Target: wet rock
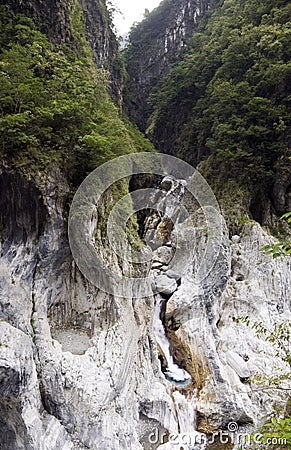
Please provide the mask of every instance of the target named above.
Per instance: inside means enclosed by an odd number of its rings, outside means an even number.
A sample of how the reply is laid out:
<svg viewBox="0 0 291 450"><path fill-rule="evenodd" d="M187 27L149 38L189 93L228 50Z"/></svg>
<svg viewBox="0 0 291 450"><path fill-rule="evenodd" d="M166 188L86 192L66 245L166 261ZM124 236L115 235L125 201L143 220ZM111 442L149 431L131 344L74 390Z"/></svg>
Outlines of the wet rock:
<svg viewBox="0 0 291 450"><path fill-rule="evenodd" d="M246 363L242 357L237 353L232 351L228 351L227 353L226 351L226 360L229 365L237 374L240 378L244 379L248 379L251 375L251 373Z"/></svg>
<svg viewBox="0 0 291 450"><path fill-rule="evenodd" d="M165 275L161 275L155 278L155 285L156 291L162 294L166 295L170 295L174 293L177 289L177 284L175 280L170 278Z"/></svg>
<svg viewBox="0 0 291 450"><path fill-rule="evenodd" d="M170 247L166 246L162 246L153 252L153 258L152 258L154 262L159 262L163 264L164 265L168 265L170 262L172 258L172 251Z"/></svg>
<svg viewBox="0 0 291 450"><path fill-rule="evenodd" d="M178 280L181 278L181 275L172 270L167 270L165 274L166 274L167 277L174 279L177 281Z"/></svg>

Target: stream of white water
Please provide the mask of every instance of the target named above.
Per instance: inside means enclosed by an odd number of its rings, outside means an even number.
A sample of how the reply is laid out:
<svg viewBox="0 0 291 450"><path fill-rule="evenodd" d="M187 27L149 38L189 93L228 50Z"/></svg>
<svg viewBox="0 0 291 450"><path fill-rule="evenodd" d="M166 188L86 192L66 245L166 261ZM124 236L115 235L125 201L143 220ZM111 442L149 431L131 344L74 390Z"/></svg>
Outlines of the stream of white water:
<svg viewBox="0 0 291 450"><path fill-rule="evenodd" d="M197 431L196 409L197 395L196 389L192 391L191 381L193 382L191 375L184 369L176 364L171 353L171 346L166 331L163 320L163 313L166 300L159 294L155 296L155 302L153 322L153 328L157 343L165 359L166 366L163 370L164 376L173 386L171 393L174 408L177 420L178 433L174 442L169 442L160 446L159 449L168 450L175 450L180 447L186 450L206 450L205 440L203 438L207 437ZM184 184L171 179L171 177L167 177L162 181L172 181L172 188L166 193L166 200L163 205L164 211L164 216L170 217L174 217L176 209L181 201L181 197L184 192Z"/></svg>
<svg viewBox="0 0 291 450"><path fill-rule="evenodd" d="M159 345L164 355L167 362L167 367L164 373L167 379L177 386L184 386L190 383L192 378L190 374L185 370L179 367L174 361L170 351L170 344L167 336L165 330L164 325L161 318L161 313L162 305L165 300L160 296L156 296L156 300L154 316L154 331L158 345Z"/></svg>
<svg viewBox="0 0 291 450"><path fill-rule="evenodd" d="M190 384L192 377L187 371L181 368L174 362L170 349L170 343L166 333L162 318L162 310L164 299L160 296L156 296L154 316L154 330L157 342L166 360L167 366L164 375L177 389L172 392L172 397L176 413L178 428L178 434L174 436L174 440L171 444L170 442L159 447L162 450L176 450L178 443L178 448L182 448L185 450L205 450L205 441L202 434L197 431L196 408L196 391L189 397L183 394L183 388Z"/></svg>

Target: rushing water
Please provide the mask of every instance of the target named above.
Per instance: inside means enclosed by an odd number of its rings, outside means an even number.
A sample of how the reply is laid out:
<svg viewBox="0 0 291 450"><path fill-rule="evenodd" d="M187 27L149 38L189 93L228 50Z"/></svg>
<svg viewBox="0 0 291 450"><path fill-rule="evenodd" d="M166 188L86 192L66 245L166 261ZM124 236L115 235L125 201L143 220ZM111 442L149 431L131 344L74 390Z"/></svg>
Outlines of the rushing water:
<svg viewBox="0 0 291 450"><path fill-rule="evenodd" d="M165 301L161 296L157 296L156 299L155 309L154 316L154 331L158 345L159 345L165 357L167 363L167 367L164 373L166 378L174 384L178 386L184 386L190 383L192 379L189 373L185 370L179 367L174 361L170 351L170 344L167 336L165 330L164 325L161 318L161 313L163 302Z"/></svg>
<svg viewBox="0 0 291 450"><path fill-rule="evenodd" d="M176 414L178 429L178 434L174 436L176 442L169 442L159 447L159 449L168 450L174 450L182 448L185 450L205 450L205 436L197 431L196 408L197 394L195 389L193 393L191 384L193 381L191 375L184 369L178 366L175 362L171 353L171 347L163 321L163 312L166 300L160 295L156 295L153 322L154 333L156 338L157 343L165 359L166 366L163 370L164 375L167 380L172 383L173 387L171 391L174 409ZM171 179L170 177L166 177L163 181L171 182L172 186L166 195L166 200L163 205L164 209L164 217L174 217L177 206L180 202L184 191L184 184ZM169 194L172 194L170 198Z"/></svg>
<svg viewBox="0 0 291 450"><path fill-rule="evenodd" d="M195 390L190 396L183 395L183 389L178 389L190 384L192 379L189 373L185 370L181 368L174 362L170 349L170 343L168 339L162 319L162 308L165 301L161 296L156 296L156 301L154 315L154 330L157 342L160 348L163 353L167 363L167 366L164 372L165 377L177 388L172 393L172 397L176 413L178 428L178 435L174 435L174 440L171 444L170 442L159 447L164 450L173 450L177 448L182 448L185 450L205 450L206 444L205 435L197 432L196 409L196 394Z"/></svg>
<svg viewBox="0 0 291 450"><path fill-rule="evenodd" d="M175 402L177 417L179 425L179 433L192 433L197 428L196 417L196 394L190 399L187 398L178 391L174 391L173 395Z"/></svg>

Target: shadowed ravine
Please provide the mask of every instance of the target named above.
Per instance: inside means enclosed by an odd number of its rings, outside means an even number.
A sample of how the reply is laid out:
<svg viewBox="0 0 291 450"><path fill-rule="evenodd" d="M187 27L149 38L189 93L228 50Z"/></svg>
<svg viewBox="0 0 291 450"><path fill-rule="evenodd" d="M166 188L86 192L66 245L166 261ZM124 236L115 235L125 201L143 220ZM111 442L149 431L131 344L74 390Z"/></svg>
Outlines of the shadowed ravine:
<svg viewBox="0 0 291 450"><path fill-rule="evenodd" d="M291 210L290 109L290 0L165 0L131 31L127 47L121 52L113 29L111 0L1 0L0 5L0 313L0 450L213 450L240 450L245 444L237 441L241 433L261 433L261 427L273 418L290 426L290 345L291 303L290 223L285 213ZM287 450L283 442L274 449Z"/></svg>

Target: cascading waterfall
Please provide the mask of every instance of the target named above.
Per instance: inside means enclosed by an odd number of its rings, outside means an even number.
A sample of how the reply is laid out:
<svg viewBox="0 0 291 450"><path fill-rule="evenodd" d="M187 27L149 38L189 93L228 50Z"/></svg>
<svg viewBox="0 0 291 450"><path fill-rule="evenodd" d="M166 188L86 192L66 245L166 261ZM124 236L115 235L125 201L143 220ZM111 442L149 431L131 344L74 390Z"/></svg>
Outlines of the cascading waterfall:
<svg viewBox="0 0 291 450"><path fill-rule="evenodd" d="M161 318L162 310L162 306L165 301L160 295L156 295L156 299L154 315L154 331L158 345L159 345L163 353L167 363L167 367L164 373L166 378L170 381L177 386L185 386L189 384L192 379L190 374L185 370L179 367L174 361L170 351L170 343L166 334L164 325Z"/></svg>
<svg viewBox="0 0 291 450"><path fill-rule="evenodd" d="M183 445L184 450L204 450L206 442L205 436L197 431L196 408L196 390L189 392L189 396L184 395L183 388L187 388L192 381L192 377L185 369L181 368L174 362L170 349L170 343L166 333L162 318L162 312L163 304L166 300L161 296L157 294L155 305L153 327L157 342L167 362L167 367L163 372L167 380L173 384L176 389L172 393L172 397L176 414L179 434L183 440L179 443ZM176 448L177 441L172 448L167 444L161 448L169 449Z"/></svg>
<svg viewBox="0 0 291 450"><path fill-rule="evenodd" d="M178 366L175 362L171 353L171 345L166 332L165 326L163 322L163 313L167 299L162 295L156 292L153 322L153 327L156 340L161 352L165 358L166 366L163 370L165 378L173 385L172 392L172 397L177 419L179 436L191 435L193 439L189 445L182 441L184 450L205 449L205 442L201 433L197 432L196 407L197 394L195 389L190 385L193 381L192 377L185 369ZM170 177L165 177L161 184L173 184L162 200L162 209L164 213L163 217L173 220L174 224L178 220L179 214L177 214L184 192L185 180L175 180ZM159 259L154 266L152 273L154 277L164 276L167 271L167 265L168 263ZM166 443L162 448L168 449L177 448L177 445L173 447ZM172 248L171 239L167 243L168 248ZM155 232L153 229L150 235L154 240ZM170 284L174 281L169 278L168 280ZM164 220L161 216L160 220Z"/></svg>
<svg viewBox="0 0 291 450"><path fill-rule="evenodd" d="M188 399L182 394L178 391L174 391L172 395L174 399L176 408L177 417L179 425L179 433L192 433L197 428L196 415L196 394L194 391L192 398Z"/></svg>

